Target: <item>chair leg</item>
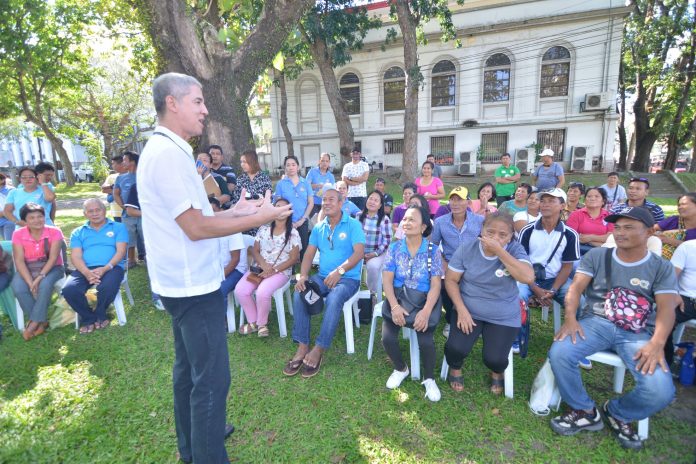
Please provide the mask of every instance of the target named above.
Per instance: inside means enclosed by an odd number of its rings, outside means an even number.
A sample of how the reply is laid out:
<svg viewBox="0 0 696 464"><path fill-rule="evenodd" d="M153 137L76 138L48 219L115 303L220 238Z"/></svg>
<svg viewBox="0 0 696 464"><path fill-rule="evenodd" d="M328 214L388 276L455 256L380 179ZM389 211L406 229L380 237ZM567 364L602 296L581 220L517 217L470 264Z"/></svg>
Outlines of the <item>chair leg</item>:
<svg viewBox="0 0 696 464"><path fill-rule="evenodd" d="M443 362L442 364L440 376L443 381L446 380L449 368L446 358L447 357L443 357Z"/></svg>
<svg viewBox="0 0 696 464"><path fill-rule="evenodd" d="M285 316L285 310L283 302L283 294L279 290L273 293L273 298L275 302L278 321L279 330L279 334L281 338L287 338L287 330Z"/></svg>
<svg viewBox="0 0 696 464"><path fill-rule="evenodd" d="M292 294L293 293L289 285L288 287L285 291L285 297L286 297L288 313L292 316L293 316L293 309Z"/></svg>
<svg viewBox="0 0 696 464"><path fill-rule="evenodd" d="M673 336L673 344L676 345L680 343L686 326L686 323L682 323L678 325L677 325L674 331Z"/></svg>
<svg viewBox="0 0 696 464"><path fill-rule="evenodd" d="M235 306L232 292L228 293L227 308L227 317L228 333L233 333L236 331L235 318ZM242 320L243 310L240 316L240 325L242 324Z"/></svg>
<svg viewBox="0 0 696 464"><path fill-rule="evenodd" d="M624 379L626 370L626 366L615 366L614 373L613 386L615 392L620 394L623 389Z"/></svg>
<svg viewBox="0 0 696 464"><path fill-rule="evenodd" d="M134 305L134 300L127 280L124 280L121 285L124 289L126 293L127 298L132 308Z"/></svg>
<svg viewBox="0 0 696 464"><path fill-rule="evenodd" d="M402 330L408 330L409 332L410 359L411 365L411 377L413 380L417 380L421 378L420 369L420 361L418 340L416 331L413 329L409 329L405 328Z"/></svg>
<svg viewBox="0 0 696 464"><path fill-rule="evenodd" d="M25 328L24 318L24 314L22 309L18 301L18 300L15 299L15 303L17 319L17 325L19 332L23 332Z"/></svg>
<svg viewBox="0 0 696 464"><path fill-rule="evenodd" d="M379 302L373 309L373 313L371 323L370 333L368 347L367 355L367 359L370 360L372 356L373 352L375 333L376 335L377 318L381 317L382 307L382 302Z"/></svg>
<svg viewBox="0 0 696 464"><path fill-rule="evenodd" d="M126 317L124 305L123 300L121 293L119 289L113 302L118 322L122 326L126 324Z"/></svg>
<svg viewBox="0 0 696 464"><path fill-rule="evenodd" d="M549 307L547 306L542 306L542 321L546 322L548 321Z"/></svg>
<svg viewBox="0 0 696 464"><path fill-rule="evenodd" d="M553 303L553 307L554 327L554 335L556 332L557 334L560 329L561 323L561 305L557 302L554 299Z"/></svg>
<svg viewBox="0 0 696 464"><path fill-rule="evenodd" d="M344 304L343 309L345 330L346 344L347 354L354 354L353 320L352 322L353 317L352 303L349 301Z"/></svg>
<svg viewBox="0 0 696 464"><path fill-rule="evenodd" d="M643 440L647 439L649 434L649 418L646 418L638 422L638 433L639 437Z"/></svg>
<svg viewBox="0 0 696 464"><path fill-rule="evenodd" d="M508 360L508 365L504 372L504 390L506 398L513 398L514 394L514 388L513 379L514 375L513 364L513 360L514 358L512 348L509 353Z"/></svg>

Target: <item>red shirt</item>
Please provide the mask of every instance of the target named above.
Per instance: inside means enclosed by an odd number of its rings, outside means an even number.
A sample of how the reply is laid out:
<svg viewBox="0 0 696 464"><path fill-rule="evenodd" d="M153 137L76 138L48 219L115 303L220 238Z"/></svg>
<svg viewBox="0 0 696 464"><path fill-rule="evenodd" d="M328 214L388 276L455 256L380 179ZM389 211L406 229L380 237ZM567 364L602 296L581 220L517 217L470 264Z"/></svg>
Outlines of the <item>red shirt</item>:
<svg viewBox="0 0 696 464"><path fill-rule="evenodd" d="M612 232L614 228L614 224L605 222L605 218L611 214L606 209L602 208L598 216L593 219L589 214L586 207L573 211L566 222L567 226L573 229L579 234L603 235L609 232Z"/></svg>

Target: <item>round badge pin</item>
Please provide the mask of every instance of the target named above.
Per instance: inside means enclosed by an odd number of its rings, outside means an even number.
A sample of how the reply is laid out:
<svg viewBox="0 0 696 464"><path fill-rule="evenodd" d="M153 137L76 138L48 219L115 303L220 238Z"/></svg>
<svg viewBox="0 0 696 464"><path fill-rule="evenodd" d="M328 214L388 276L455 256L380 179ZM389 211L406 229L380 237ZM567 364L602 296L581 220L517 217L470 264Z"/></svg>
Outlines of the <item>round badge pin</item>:
<svg viewBox="0 0 696 464"><path fill-rule="evenodd" d="M637 278L633 278L629 281L631 285L636 286L640 286L641 282L640 283L640 279Z"/></svg>
<svg viewBox="0 0 696 464"><path fill-rule="evenodd" d="M110 238L114 236L114 232L112 231L108 231L106 234L106 236Z"/></svg>

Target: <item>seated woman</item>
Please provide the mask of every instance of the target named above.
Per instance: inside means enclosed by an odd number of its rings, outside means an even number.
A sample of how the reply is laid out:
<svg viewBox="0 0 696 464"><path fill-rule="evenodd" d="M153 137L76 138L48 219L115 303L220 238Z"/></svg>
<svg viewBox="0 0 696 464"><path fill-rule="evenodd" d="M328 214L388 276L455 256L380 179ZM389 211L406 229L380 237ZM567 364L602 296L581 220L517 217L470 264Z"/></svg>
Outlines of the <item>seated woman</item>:
<svg viewBox="0 0 696 464"><path fill-rule="evenodd" d="M659 222L654 226L655 230L655 234L662 242L662 254L664 258L670 259L675 249L684 242L696 238L696 193L692 192L683 195L679 197L677 205L678 211L678 215L668 217Z"/></svg>
<svg viewBox="0 0 696 464"><path fill-rule="evenodd" d="M526 211L527 207L527 202L529 195L533 192L533 188L530 184L522 183L517 188L515 194L514 199L503 202L498 209L499 212L505 213L513 217L517 212Z"/></svg>
<svg viewBox="0 0 696 464"><path fill-rule="evenodd" d="M567 221L571 213L584 207L585 205L579 201L585 193L585 187L583 183L577 182L572 182L567 189L567 199L561 212L561 221Z"/></svg>
<svg viewBox="0 0 696 464"><path fill-rule="evenodd" d="M366 241L364 249L364 261L366 265L367 273L367 285L374 300L377 292L386 252L391 242L392 231L391 228L391 222L384 210L384 198L379 191L373 191L368 195L365 208L356 218L361 222L366 237ZM383 299L380 294L379 300Z"/></svg>
<svg viewBox="0 0 696 464"><path fill-rule="evenodd" d="M526 225L532 222L535 222L541 217L540 212L540 200L537 192L535 191L530 194L527 200L527 210L518 212L514 214L513 219L515 231L516 234Z"/></svg>
<svg viewBox="0 0 696 464"><path fill-rule="evenodd" d="M413 195L417 193L417 187L414 183L408 182L403 185L402 192L402 196L403 202L399 205L393 208L392 223L392 228L395 233L399 224L405 214L406 209L410 206L410 200Z"/></svg>
<svg viewBox="0 0 696 464"><path fill-rule="evenodd" d="M495 203L496 193L494 185L489 182L484 182L479 188L477 194L477 199L470 202L470 209L476 214L483 216L485 216L490 213L497 211L497 207L492 203Z"/></svg>
<svg viewBox="0 0 696 464"><path fill-rule="evenodd" d="M521 326L519 295L516 281L532 285L534 278L534 272L530 261L521 244L513 239L514 231L512 219L508 214L492 213L484 220L480 240L462 244L456 251L448 265L445 280L445 286L457 312L457 324L451 328L445 347L445 356L450 368L448 382L455 391L463 391L462 365L480 334L483 339L483 362L492 372L491 392L497 395L504 391L504 372L508 364L508 354Z"/></svg>
<svg viewBox="0 0 696 464"><path fill-rule="evenodd" d="M382 343L395 368L386 383L388 389L396 389L409 374L409 369L402 357L399 345L399 331L402 326L416 330L421 358L423 362L423 384L426 390L426 397L433 402L439 401L441 395L433 377L435 362L434 332L441 313L440 293L442 272L442 258L438 247L432 246L426 237L430 235L432 227L427 203L420 207L412 206L408 208L401 223L405 235L404 239L396 241L389 247L385 261L382 277L386 300L383 309Z"/></svg>
<svg viewBox="0 0 696 464"><path fill-rule="evenodd" d="M601 247L607 240L614 228L614 224L605 222L606 217L610 214L605 208L607 197L606 191L599 187L589 187L585 194L585 206L572 212L566 221L566 225L576 231L579 235L581 256L594 247Z"/></svg>
<svg viewBox="0 0 696 464"><path fill-rule="evenodd" d="M45 211L43 207L35 203L28 203L20 208L20 219L27 225L16 230L12 238L13 254L16 270L11 285L14 293L24 313L28 314L29 320L22 337L27 341L43 333L48 326L47 317L47 312L54 284L64 276L61 248L63 241L63 235L58 227L46 225Z"/></svg>
<svg viewBox="0 0 696 464"><path fill-rule="evenodd" d="M258 337L266 337L270 334L267 326L273 293L287 283L290 278L293 265L299 261L301 242L299 234L293 225L291 216L284 219L277 219L271 224L262 226L258 229L254 245L251 249L251 253L261 272L257 274L261 279L254 276L249 278L253 271L259 271L252 266L244 275L234 289L235 298L239 301L248 322L238 329L240 334L244 335L258 332ZM280 206L290 204L287 200L281 198L276 200L275 205ZM256 290L256 300L251 296Z"/></svg>
<svg viewBox="0 0 696 464"><path fill-rule="evenodd" d="M418 194L413 194L409 200L408 207L414 206L421 207L425 207L429 209L428 201L422 195ZM396 230L394 234L394 239L399 240L404 238L404 232L401 224L400 223Z"/></svg>

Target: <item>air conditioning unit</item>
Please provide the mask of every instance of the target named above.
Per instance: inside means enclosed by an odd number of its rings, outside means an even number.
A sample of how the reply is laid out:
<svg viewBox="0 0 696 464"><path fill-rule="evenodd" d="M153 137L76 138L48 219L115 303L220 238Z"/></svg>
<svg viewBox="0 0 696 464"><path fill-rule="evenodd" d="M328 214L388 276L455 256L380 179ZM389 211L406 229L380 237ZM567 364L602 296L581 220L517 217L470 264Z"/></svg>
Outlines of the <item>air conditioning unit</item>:
<svg viewBox="0 0 696 464"><path fill-rule="evenodd" d="M458 175L475 175L477 168L477 163L476 154L473 152L459 152L459 158L460 163L458 165Z"/></svg>
<svg viewBox="0 0 696 464"><path fill-rule="evenodd" d="M583 103L582 111L603 111L607 109L608 105L608 92L603 92L601 93L589 93L585 95L585 99Z"/></svg>
<svg viewBox="0 0 696 464"><path fill-rule="evenodd" d="M571 148L571 157L570 170L573 172L592 172L592 166L593 156L591 152L592 147L586 146L575 146Z"/></svg>
<svg viewBox="0 0 696 464"><path fill-rule="evenodd" d="M523 148L521 149L517 149L516 152L515 164L522 174L529 173L533 172L536 155L533 149L527 148Z"/></svg>

